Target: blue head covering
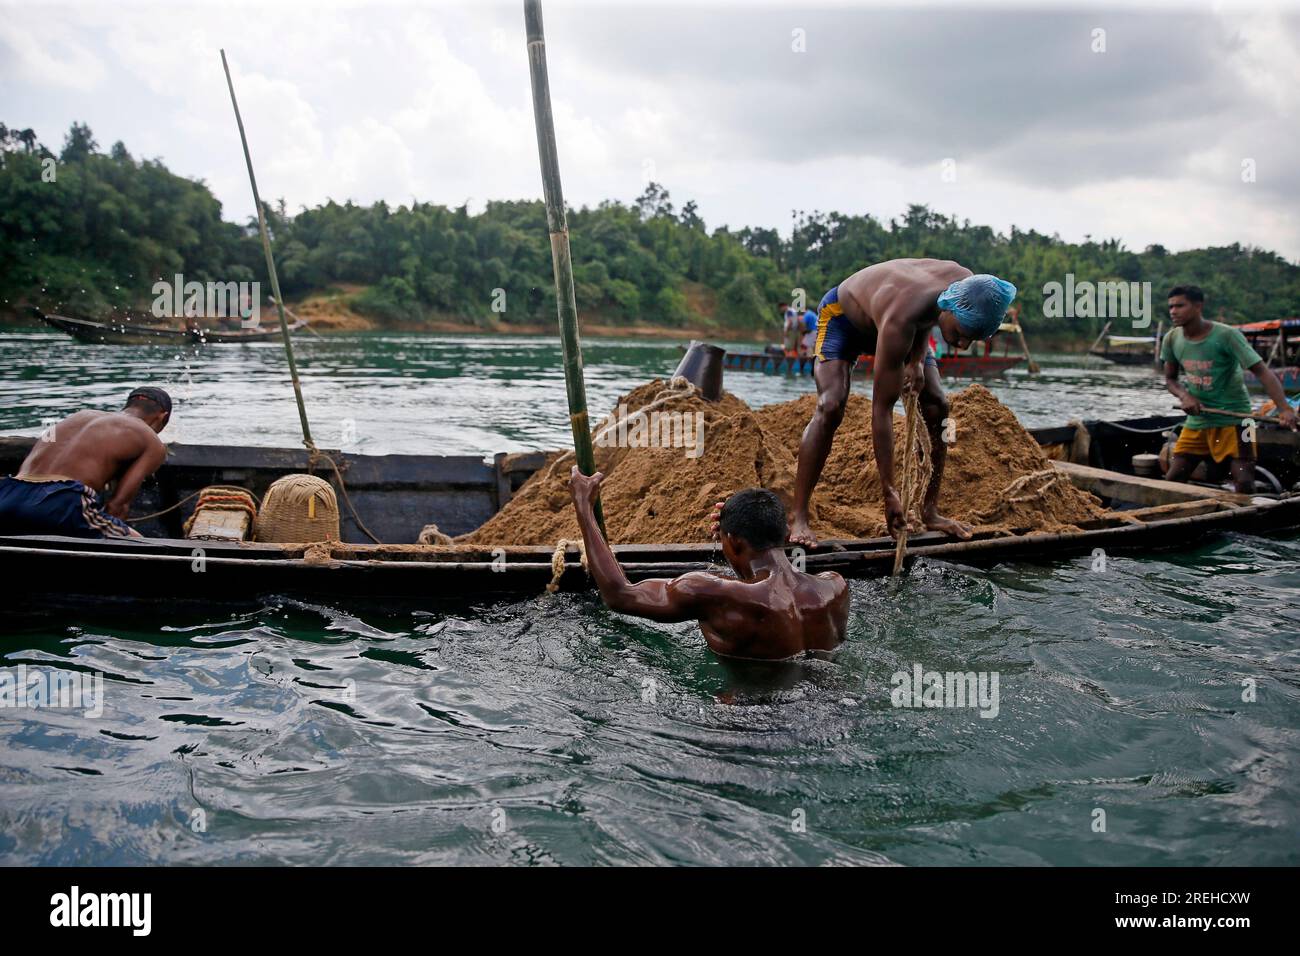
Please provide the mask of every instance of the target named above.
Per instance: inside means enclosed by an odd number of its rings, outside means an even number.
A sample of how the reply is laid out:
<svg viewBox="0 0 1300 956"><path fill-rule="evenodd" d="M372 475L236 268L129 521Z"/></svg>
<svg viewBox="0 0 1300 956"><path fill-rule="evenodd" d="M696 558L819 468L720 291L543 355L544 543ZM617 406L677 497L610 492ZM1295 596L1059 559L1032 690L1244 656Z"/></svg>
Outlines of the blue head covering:
<svg viewBox="0 0 1300 956"><path fill-rule="evenodd" d="M952 283L937 299L937 304L940 309L952 312L962 330L976 340L988 339L997 332L1008 308L1016 296L1016 287L1007 281L988 274L978 274Z"/></svg>

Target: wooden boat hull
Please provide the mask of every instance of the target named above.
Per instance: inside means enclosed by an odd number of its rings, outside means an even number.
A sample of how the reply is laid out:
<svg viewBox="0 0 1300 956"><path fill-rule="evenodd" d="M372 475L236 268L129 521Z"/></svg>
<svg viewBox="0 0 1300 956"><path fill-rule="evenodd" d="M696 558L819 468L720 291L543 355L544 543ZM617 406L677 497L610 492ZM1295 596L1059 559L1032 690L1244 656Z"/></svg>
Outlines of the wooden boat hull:
<svg viewBox="0 0 1300 956"><path fill-rule="evenodd" d="M184 540L178 529L188 505L139 526L156 537L139 540L92 540L52 536L0 536L0 571L13 593L35 602L135 600L236 604L259 603L270 595L320 599L453 603L540 595L551 578L551 547L455 548L361 544L362 536L344 507L344 542L322 550L305 546ZM1141 479L1083 464L1057 462L1071 481L1129 509L1072 534L987 534L963 543L930 532L912 538L909 554L975 565L1008 560L1047 560L1091 550L1186 546L1216 531L1273 531L1300 525L1300 498L1252 499L1213 489ZM452 535L471 530L496 511L543 461L543 455L498 455L490 462L470 456L359 456L332 452L345 476L348 494L367 524L385 541L414 541L422 524L432 521ZM146 486L135 506L136 514L151 514L209 483L239 483L259 494L278 476L307 469L305 450L210 446L174 446L169 460ZM722 557L711 544L629 545L616 548L633 580L719 566ZM807 554L807 568L863 576L888 574L893 557L893 541L881 538L825 543ZM30 448L33 439L0 438L0 473L12 473ZM574 592L591 587L575 548L569 548L560 588Z"/></svg>
<svg viewBox="0 0 1300 956"><path fill-rule="evenodd" d="M94 344L127 345L153 344L186 346L208 344L236 344L279 340L281 334L278 325L264 325L257 329L222 330L214 329L189 330L153 326L131 322L102 322L41 313L36 313L44 322L82 342ZM300 329L307 323L299 321L289 326L290 333Z"/></svg>
<svg viewBox="0 0 1300 956"><path fill-rule="evenodd" d="M152 344L165 345L189 345L193 339L185 330L124 323L104 323L53 315L41 314L42 320L53 327L68 334L78 341L95 344L128 345Z"/></svg>
<svg viewBox="0 0 1300 956"><path fill-rule="evenodd" d="M281 337L278 320L272 323L264 323L257 329L224 330L206 329L190 334L196 344L238 344L258 342L279 341ZM293 333L305 326L305 322L299 321L289 325L289 332Z"/></svg>
<svg viewBox="0 0 1300 956"><path fill-rule="evenodd" d="M741 353L727 352L723 357L724 370L797 376L812 376L816 360L810 356L802 358L755 353ZM975 377L999 375L1023 361L1023 356L943 356L938 359L940 374L946 377ZM874 360L872 356L861 356L853 369L853 375L868 376L872 372Z"/></svg>
<svg viewBox="0 0 1300 956"><path fill-rule="evenodd" d="M1171 416L1155 416L1117 421L1085 420L1079 423L1060 427L1034 429L1029 432L1052 457L1128 475L1133 475L1132 457L1139 454L1158 454L1172 432L1186 420L1183 415ZM1276 479L1283 490L1296 488L1300 481L1300 434L1277 426L1260 424L1256 433L1258 465Z"/></svg>
<svg viewBox="0 0 1300 956"><path fill-rule="evenodd" d="M253 545L179 540L103 541L45 537L0 537L0 571L18 593L30 599L45 595L56 601L70 595L257 604L274 595L327 599L411 600L439 604L542 594L552 577L551 548L513 548L494 554L486 549L464 555L360 546L337 550L337 556L322 560L305 559L302 546ZM1217 531L1274 531L1300 523L1300 499L1262 500L1257 504L1188 500L1184 509L1145 522L1140 518L1075 533L990 536L967 542L952 542L932 533L915 537L909 548L909 560L924 557L977 565L1013 560L1055 560L1063 555L1138 548L1184 547ZM709 545L618 546L617 550L631 580L668 576L720 566L720 555ZM805 556L808 571L835 570L847 576L880 576L890 573L894 547L888 538L827 543ZM593 587L574 548L569 550L560 589L579 592Z"/></svg>

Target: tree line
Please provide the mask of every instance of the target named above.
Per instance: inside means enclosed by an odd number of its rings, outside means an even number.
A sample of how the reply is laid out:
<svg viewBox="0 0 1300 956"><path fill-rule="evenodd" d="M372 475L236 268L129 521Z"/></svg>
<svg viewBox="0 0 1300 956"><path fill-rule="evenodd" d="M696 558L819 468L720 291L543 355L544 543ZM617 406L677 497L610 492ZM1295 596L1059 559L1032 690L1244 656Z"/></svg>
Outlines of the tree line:
<svg viewBox="0 0 1300 956"><path fill-rule="evenodd" d="M744 330L773 327L777 303L792 300L801 288L811 309L829 287L865 264L898 257L943 257L1014 282L1027 327L1060 334L1095 335L1105 318L1044 312L1044 287L1072 273L1077 282L1151 282L1158 311L1167 287L1189 281L1206 289L1209 314L1236 322L1279 318L1300 312L1300 268L1274 252L1238 245L1171 253L1159 244L1134 252L1117 239L1076 243L1014 226L1008 235L915 205L890 220L831 212L796 212L788 238L772 228L707 228L693 200L677 208L664 186L653 182L632 202L609 201L571 211L569 220L579 314L609 323ZM181 272L188 281L267 281L256 221L228 223L207 184L171 173L159 159L135 159L120 141L103 153L88 126L73 123L56 155L30 131L0 126L0 301L11 317L27 304L92 317L114 310L147 309L153 284ZM532 324L554 320L554 293L545 212L540 200L490 201L480 213L426 202L400 206L328 202L290 214L283 201L265 206L282 290L289 300L336 286L359 286L349 304L382 324L453 318L472 324Z"/></svg>

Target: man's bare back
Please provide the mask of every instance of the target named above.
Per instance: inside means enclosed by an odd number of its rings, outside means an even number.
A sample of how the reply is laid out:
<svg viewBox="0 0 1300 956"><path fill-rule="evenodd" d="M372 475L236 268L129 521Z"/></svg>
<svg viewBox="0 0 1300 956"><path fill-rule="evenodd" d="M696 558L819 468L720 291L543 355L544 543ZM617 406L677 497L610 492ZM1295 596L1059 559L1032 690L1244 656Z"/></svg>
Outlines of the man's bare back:
<svg viewBox="0 0 1300 956"><path fill-rule="evenodd" d="M57 475L76 479L101 494L111 482L120 479L130 466L146 454L161 463L166 453L165 446L152 429L138 418L119 412L82 410L55 424L34 446L17 473L19 477Z"/></svg>
<svg viewBox="0 0 1300 956"><path fill-rule="evenodd" d="M122 412L86 410L75 413L52 426L37 440L15 476L0 478L0 533L22 535L64 535L80 537L126 537L139 535L124 522L143 483L165 461L167 451L158 435L171 416L171 399L163 390L151 387L133 389ZM101 497L111 485L112 493L107 503Z"/></svg>
<svg viewBox="0 0 1300 956"><path fill-rule="evenodd" d="M720 656L774 661L805 653L833 651L846 639L850 592L844 579L833 571L813 576L793 569L780 545L785 535L785 514L774 494L754 488L731 497L736 509L749 508L749 515L714 516L725 525L719 536L726 558L739 577L732 578L706 572L692 572L673 579L653 579L631 584L595 523L594 504L603 475L583 476L575 466L571 475L571 488L586 547L588 566L607 605L613 610L663 622L698 621L708 647ZM751 530L747 533L761 540L756 547L740 534L725 530L731 520L755 527L755 511L770 510L766 523L772 526L761 535Z"/></svg>
<svg viewBox="0 0 1300 956"><path fill-rule="evenodd" d="M860 329L872 345L876 345L879 334L887 327L898 327L899 340L896 345L903 351L905 364L919 363L925 352L929 332L939 312L935 302L937 296L953 282L972 275L972 271L954 261L931 259L898 259L875 264L861 269L839 284L839 300L844 316ZM878 354L873 347L867 354Z"/></svg>

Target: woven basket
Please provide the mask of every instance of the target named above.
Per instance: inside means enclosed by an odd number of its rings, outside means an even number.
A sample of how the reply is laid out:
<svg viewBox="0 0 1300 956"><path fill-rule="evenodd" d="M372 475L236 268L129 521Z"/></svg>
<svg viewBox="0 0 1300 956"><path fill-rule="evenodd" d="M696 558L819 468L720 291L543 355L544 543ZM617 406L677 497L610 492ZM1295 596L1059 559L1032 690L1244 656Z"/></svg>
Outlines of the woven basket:
<svg viewBox="0 0 1300 956"><path fill-rule="evenodd" d="M192 539L210 539L244 541L252 538L257 512L256 498L249 491L237 486L216 485L203 488L193 513L184 525L185 537Z"/></svg>
<svg viewBox="0 0 1300 956"><path fill-rule="evenodd" d="M282 543L305 543L340 540L340 518L337 500L334 490L325 480L311 475L295 474L277 480L267 490L258 516L256 537L259 542Z"/></svg>

